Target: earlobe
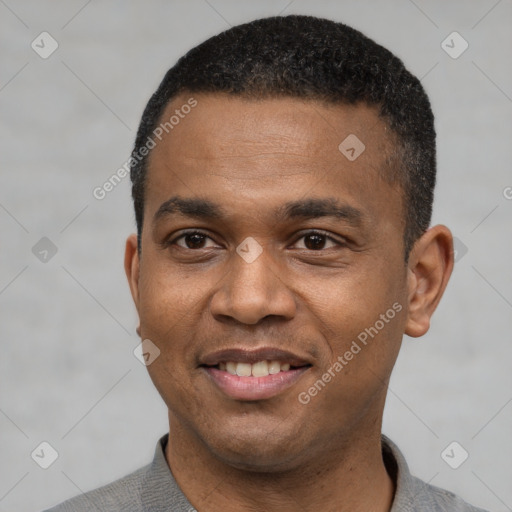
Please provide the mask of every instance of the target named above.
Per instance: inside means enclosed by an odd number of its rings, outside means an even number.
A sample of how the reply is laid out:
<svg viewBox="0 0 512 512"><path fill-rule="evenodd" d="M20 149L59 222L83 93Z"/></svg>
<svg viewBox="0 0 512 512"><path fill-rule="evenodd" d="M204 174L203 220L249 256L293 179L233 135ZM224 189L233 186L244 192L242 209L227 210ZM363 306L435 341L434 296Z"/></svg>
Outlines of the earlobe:
<svg viewBox="0 0 512 512"><path fill-rule="evenodd" d="M449 229L441 224L429 229L418 239L413 248L409 259L408 276L408 310L405 333L412 337L418 337L424 335L430 327L430 319L436 308L444 292L453 268L453 238Z"/></svg>
<svg viewBox="0 0 512 512"><path fill-rule="evenodd" d="M137 311L139 310L139 282L140 266L137 242L137 235L133 234L127 238L125 249L124 266L131 292Z"/></svg>

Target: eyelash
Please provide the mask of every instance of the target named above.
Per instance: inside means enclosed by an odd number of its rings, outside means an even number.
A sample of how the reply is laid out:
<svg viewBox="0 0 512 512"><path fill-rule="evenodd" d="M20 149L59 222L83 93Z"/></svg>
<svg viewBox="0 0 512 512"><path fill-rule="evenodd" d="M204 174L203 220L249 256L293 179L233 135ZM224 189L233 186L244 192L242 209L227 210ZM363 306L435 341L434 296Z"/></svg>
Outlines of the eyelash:
<svg viewBox="0 0 512 512"><path fill-rule="evenodd" d="M326 232L319 230L314 229L304 233L299 237L295 240L294 245L299 240L308 236L315 235L323 236L328 240L333 242L338 246L343 247L347 245L331 236ZM214 241L207 233L200 231L196 230L192 230L183 232L178 236L171 240L164 241L164 247L169 247L175 244L179 240L187 236L194 235L200 235L210 239ZM201 250L199 249L192 249L179 246L182 249L194 251L195 250ZM321 252L327 249L322 249L316 250L309 250L312 252Z"/></svg>

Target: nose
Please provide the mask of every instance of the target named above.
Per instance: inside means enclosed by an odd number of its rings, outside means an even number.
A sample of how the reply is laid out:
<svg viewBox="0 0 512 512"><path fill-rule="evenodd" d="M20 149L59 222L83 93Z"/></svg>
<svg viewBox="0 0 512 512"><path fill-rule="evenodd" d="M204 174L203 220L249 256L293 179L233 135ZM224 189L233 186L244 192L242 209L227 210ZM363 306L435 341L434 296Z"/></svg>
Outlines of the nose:
<svg viewBox="0 0 512 512"><path fill-rule="evenodd" d="M273 316L288 320L294 318L296 311L296 304L293 294L285 282L270 254L265 250L256 260L249 263L236 253L233 254L229 270L221 281L220 286L213 296L210 305L212 315L218 320L230 318L244 324L252 325L256 324L266 317Z"/></svg>

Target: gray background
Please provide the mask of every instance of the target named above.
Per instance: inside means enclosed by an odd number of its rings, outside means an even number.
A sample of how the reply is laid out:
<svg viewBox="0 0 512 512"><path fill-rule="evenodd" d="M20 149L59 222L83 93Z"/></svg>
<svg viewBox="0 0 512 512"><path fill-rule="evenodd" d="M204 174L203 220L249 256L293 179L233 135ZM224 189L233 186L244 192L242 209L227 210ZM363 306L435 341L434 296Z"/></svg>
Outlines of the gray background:
<svg viewBox="0 0 512 512"><path fill-rule="evenodd" d="M182 53L207 37L238 23L273 14L307 13L347 22L395 52L422 81L431 97L437 121L439 176L434 221L447 224L460 241L459 261L429 333L421 339L406 339L393 376L385 415L384 430L403 450L414 474L433 484L453 490L472 503L496 511L512 510L512 343L512 201L504 197L512 184L512 70L512 4L511 0L449 1L241 1L215 0L126 2L122 1L28 1L0 0L0 34L2 62L0 68L1 143L0 212L0 338L0 512L37 511L121 476L150 461L157 438L167 431L166 410L143 366L134 356L136 317L122 267L124 239L134 228L128 177L100 202L91 194L127 160L143 107L166 71ZM469 452L469 457L456 471L446 464L440 453L454 440ZM44 440L57 450L59 458L45 471L29 455ZM458 31L470 46L458 59L451 58L440 45L451 32ZM48 31L60 46L44 60L30 46L42 31ZM31 250L42 237L49 237L58 253L41 262Z"/></svg>

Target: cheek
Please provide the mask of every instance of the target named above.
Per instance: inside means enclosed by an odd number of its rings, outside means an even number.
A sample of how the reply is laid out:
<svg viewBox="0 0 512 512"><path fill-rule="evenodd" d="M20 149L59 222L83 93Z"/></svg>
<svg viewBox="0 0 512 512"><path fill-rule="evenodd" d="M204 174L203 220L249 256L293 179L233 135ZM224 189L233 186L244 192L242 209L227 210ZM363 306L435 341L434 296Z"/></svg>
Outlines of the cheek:
<svg viewBox="0 0 512 512"><path fill-rule="evenodd" d="M336 388L346 397L354 393L354 397L366 390L371 393L380 388L387 379L395 362L401 343L405 321L406 299L405 272L385 272L385 265L379 267L375 265L366 272L340 274L338 278L320 283L316 282L309 287L309 306L318 330L324 339L326 353L330 353L330 359L324 362L323 373L331 370L340 386L333 386L333 396L337 395Z"/></svg>
<svg viewBox="0 0 512 512"><path fill-rule="evenodd" d="M298 293L305 298L308 307L331 336L343 340L356 336L364 329L371 326L396 302L402 305L406 296L405 279L400 275L390 272L386 273L385 268L369 265L369 269L365 271L356 271L349 268L335 276L330 276L321 279L313 278L306 281L302 280L302 286ZM389 313L394 318L399 307Z"/></svg>
<svg viewBox="0 0 512 512"><path fill-rule="evenodd" d="M159 355L147 368L150 377L168 408L185 416L188 410L197 410L191 399L195 366L194 339L198 322L198 315L201 310L205 288L199 286L190 279L156 261L152 262L147 258L147 268L141 269L140 284L140 305L139 310L142 339L148 339L158 347Z"/></svg>
<svg viewBox="0 0 512 512"><path fill-rule="evenodd" d="M330 417L325 422L324 429L336 431L339 426L339 420L342 416L346 425L355 425L370 411L379 411L386 394L387 383L399 351L402 337L405 312L400 295L393 285L376 288L371 286L372 282L359 279L352 282L348 280L340 280L336 287L332 282L329 292L315 290L315 323L324 340L324 353L329 353L331 357L322 363L308 389L302 389L302 403L308 402L312 417ZM335 410L340 412L335 418L329 413Z"/></svg>
<svg viewBox="0 0 512 512"><path fill-rule="evenodd" d="M157 345L160 351L158 362L151 365L148 369L151 375L160 368L162 372L162 378L171 378L171 375L165 375L166 371L181 376L184 372L184 367L193 364L192 340L206 293L206 287L200 286L189 278L179 274L174 270L167 268L158 262L147 261L147 267L141 269L140 282L140 294L139 312L142 338L150 340Z"/></svg>
<svg viewBox="0 0 512 512"><path fill-rule="evenodd" d="M198 282L193 279L190 273L184 272L170 266L160 259L148 257L141 269L139 284L141 324L147 329L154 329L159 331L177 326L182 322L186 322L192 312L191 306L198 303L207 289L202 286L198 286Z"/></svg>

